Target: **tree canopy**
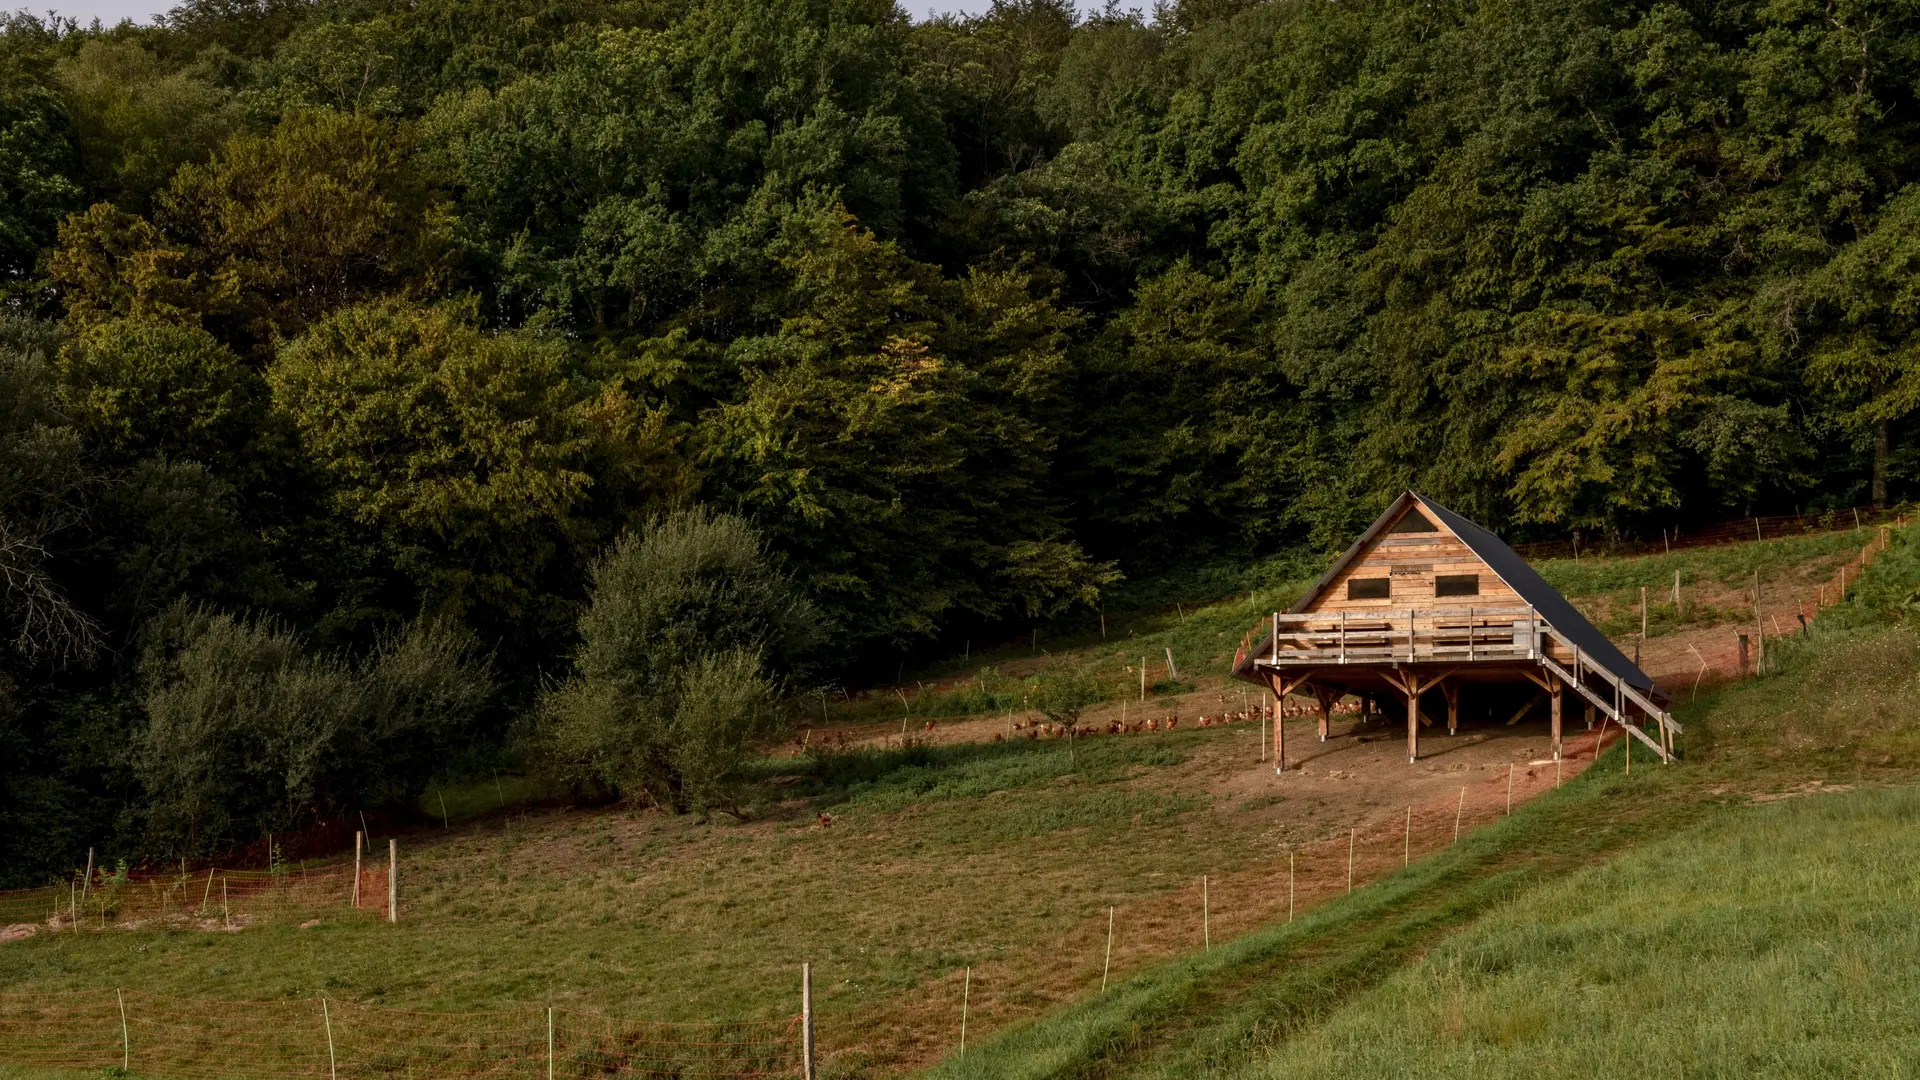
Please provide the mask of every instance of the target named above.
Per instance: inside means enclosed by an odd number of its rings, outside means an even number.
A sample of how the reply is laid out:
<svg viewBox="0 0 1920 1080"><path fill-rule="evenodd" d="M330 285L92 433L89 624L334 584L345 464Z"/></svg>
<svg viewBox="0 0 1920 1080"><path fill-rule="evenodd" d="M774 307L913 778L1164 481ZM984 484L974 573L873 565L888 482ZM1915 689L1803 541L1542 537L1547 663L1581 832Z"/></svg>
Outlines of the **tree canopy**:
<svg viewBox="0 0 1920 1080"><path fill-rule="evenodd" d="M1048 0L998 0L983 15L916 18L888 0L192 0L151 25L87 26L21 14L0 19L0 649L0 720L29 745L21 772L96 804L139 803L138 733L177 685L220 685L223 655L350 683L408 626L455 625L495 659L495 701L474 723L494 743L555 686L605 687L580 671L617 541L689 507L743 521L831 636L809 660L820 679L893 671L901 656L1087 613L1114 583L1195 560L1338 548L1395 493L1415 486L1515 539L1639 534L1742 514L1902 501L1919 485L1920 11L1912 0L1517 0L1514 4L1175 0L1146 15ZM181 602L200 620L172 682L141 674L138 643ZM685 678L767 687L744 645L689 658ZM709 719L717 732L757 710L755 690ZM0 826L20 818L41 794L0 796Z"/></svg>

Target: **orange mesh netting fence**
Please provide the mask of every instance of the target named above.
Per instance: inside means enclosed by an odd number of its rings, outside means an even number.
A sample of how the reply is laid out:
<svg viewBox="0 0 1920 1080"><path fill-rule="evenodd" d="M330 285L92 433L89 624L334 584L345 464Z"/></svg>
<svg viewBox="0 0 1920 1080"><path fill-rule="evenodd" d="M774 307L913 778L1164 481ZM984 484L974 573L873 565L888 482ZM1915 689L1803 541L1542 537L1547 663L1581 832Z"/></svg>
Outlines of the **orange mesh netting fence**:
<svg viewBox="0 0 1920 1080"><path fill-rule="evenodd" d="M665 1023L637 1021L557 1008L531 1007L488 1013L413 1012L319 998L266 1002L215 1002L117 990L28 995L0 994L0 1063L35 1068L115 1069L185 1080L376 1077L386 1080L445 1080L449 1078L643 1077L682 1080L798 1076L801 1071L801 1038L796 1021Z"/></svg>

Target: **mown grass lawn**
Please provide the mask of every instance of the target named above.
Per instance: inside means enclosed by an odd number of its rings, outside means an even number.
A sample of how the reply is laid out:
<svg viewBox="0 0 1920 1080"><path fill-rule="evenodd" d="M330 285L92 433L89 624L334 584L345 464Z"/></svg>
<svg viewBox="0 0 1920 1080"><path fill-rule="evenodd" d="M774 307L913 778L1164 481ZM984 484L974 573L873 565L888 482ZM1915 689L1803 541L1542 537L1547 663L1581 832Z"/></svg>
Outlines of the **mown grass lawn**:
<svg viewBox="0 0 1920 1080"><path fill-rule="evenodd" d="M1241 1078L1386 1076L1635 1078L1672 1075L1715 1077L1910 1077L1920 1062L1920 788L1898 787L1812 795L1725 811L1706 823L1592 869L1540 886L1504 905L1297 1038L1262 1048L1220 1075ZM1151 1067L1137 1075L1170 1075Z"/></svg>

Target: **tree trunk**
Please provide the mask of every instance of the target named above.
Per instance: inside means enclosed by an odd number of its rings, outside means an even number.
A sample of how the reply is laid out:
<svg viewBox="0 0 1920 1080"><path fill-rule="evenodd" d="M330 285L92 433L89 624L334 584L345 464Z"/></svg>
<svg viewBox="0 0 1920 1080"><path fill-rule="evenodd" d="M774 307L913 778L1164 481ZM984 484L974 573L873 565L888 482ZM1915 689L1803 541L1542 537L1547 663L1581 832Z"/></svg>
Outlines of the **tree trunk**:
<svg viewBox="0 0 1920 1080"><path fill-rule="evenodd" d="M1874 453L1873 457L1870 494L1872 505L1877 508L1883 508L1887 503L1887 476L1890 454L1890 424L1883 420L1876 423L1874 430Z"/></svg>

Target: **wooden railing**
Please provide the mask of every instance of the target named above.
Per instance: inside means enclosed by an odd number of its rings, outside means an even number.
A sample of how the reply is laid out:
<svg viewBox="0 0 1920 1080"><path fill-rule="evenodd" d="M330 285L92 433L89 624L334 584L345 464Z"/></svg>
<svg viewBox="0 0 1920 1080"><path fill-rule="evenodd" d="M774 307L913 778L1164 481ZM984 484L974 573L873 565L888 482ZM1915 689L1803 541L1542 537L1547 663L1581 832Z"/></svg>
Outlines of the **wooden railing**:
<svg viewBox="0 0 1920 1080"><path fill-rule="evenodd" d="M1667 712L1641 691L1604 668L1586 662L1579 645L1543 621L1532 607L1470 607L1306 614L1273 614L1270 639L1253 664L1266 667L1316 666L1393 661L1463 662L1522 660L1535 661L1665 759L1669 757L1666 735L1657 740L1630 721L1632 707L1676 735L1682 730ZM1586 682L1591 677L1612 693L1605 696Z"/></svg>
<svg viewBox="0 0 1920 1080"><path fill-rule="evenodd" d="M1536 658L1546 626L1531 607L1462 607L1309 614L1277 614L1272 617L1272 636L1267 649L1254 658L1257 664L1280 665L1432 660L1468 661Z"/></svg>

